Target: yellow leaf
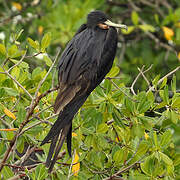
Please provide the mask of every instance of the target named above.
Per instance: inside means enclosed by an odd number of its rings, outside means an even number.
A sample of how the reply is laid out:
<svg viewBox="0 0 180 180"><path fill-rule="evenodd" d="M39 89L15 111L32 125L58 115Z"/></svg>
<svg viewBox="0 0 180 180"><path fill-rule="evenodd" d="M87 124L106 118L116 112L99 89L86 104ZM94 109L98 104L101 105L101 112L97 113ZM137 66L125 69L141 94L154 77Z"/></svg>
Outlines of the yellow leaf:
<svg viewBox="0 0 180 180"><path fill-rule="evenodd" d="M38 113L39 112L39 108L35 108L34 111L36 113Z"/></svg>
<svg viewBox="0 0 180 180"><path fill-rule="evenodd" d="M174 35L174 31L170 28L163 26L162 28L164 33L164 37L168 40L172 40L172 38Z"/></svg>
<svg viewBox="0 0 180 180"><path fill-rule="evenodd" d="M117 142L121 142L119 141L121 140L119 136L117 137L116 137L115 141Z"/></svg>
<svg viewBox="0 0 180 180"><path fill-rule="evenodd" d="M0 129L0 131L16 131L17 129L18 128L14 128L10 129Z"/></svg>
<svg viewBox="0 0 180 180"><path fill-rule="evenodd" d="M180 51L178 54L178 58L180 61Z"/></svg>
<svg viewBox="0 0 180 180"><path fill-rule="evenodd" d="M76 137L78 135L76 133L72 132L72 137Z"/></svg>
<svg viewBox="0 0 180 180"><path fill-rule="evenodd" d="M40 96L41 94L39 91L37 95Z"/></svg>
<svg viewBox="0 0 180 180"><path fill-rule="evenodd" d="M4 108L4 113L9 117L15 120L16 120L16 118L14 114L6 108Z"/></svg>
<svg viewBox="0 0 180 180"><path fill-rule="evenodd" d="M14 6L17 10L21 11L22 9L22 5L21 4L16 2L12 2L12 6Z"/></svg>
<svg viewBox="0 0 180 180"><path fill-rule="evenodd" d="M72 172L74 175L75 176L79 175L78 174L79 169L80 171L80 163L78 163L79 157L76 151L75 152L75 156L73 162L74 165L72 167Z"/></svg>
<svg viewBox="0 0 180 180"><path fill-rule="evenodd" d="M144 131L144 136L146 140L149 138L149 135L145 132Z"/></svg>
<svg viewBox="0 0 180 180"><path fill-rule="evenodd" d="M42 34L44 29L43 26L39 26L38 28L38 32L41 36Z"/></svg>
<svg viewBox="0 0 180 180"><path fill-rule="evenodd" d="M180 28L180 22L179 22L174 25L178 28Z"/></svg>

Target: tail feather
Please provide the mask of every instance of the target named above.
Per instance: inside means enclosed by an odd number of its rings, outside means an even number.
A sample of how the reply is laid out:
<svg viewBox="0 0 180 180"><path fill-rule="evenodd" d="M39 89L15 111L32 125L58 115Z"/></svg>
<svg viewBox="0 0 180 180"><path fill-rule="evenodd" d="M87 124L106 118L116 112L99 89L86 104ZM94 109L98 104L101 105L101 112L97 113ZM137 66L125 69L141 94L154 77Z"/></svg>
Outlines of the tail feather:
<svg viewBox="0 0 180 180"><path fill-rule="evenodd" d="M70 126L71 125L66 125L68 126L64 127L61 133L59 141L57 146L55 150L55 153L53 159L49 164L50 164L49 167L49 168L48 172L51 173L51 171L52 171L57 159L59 153L61 149L66 136L69 130Z"/></svg>
<svg viewBox="0 0 180 180"><path fill-rule="evenodd" d="M48 141L53 139L58 133L59 135L60 130L68 124L70 124L71 123L74 116L85 101L87 99L88 95L85 95L81 96L72 100L69 104L64 107L64 108L59 114L58 118L50 130L48 134L44 139L41 144L41 146L48 142Z"/></svg>
<svg viewBox="0 0 180 180"><path fill-rule="evenodd" d="M72 132L72 122L68 132L67 137L67 147L69 156L71 157L71 146Z"/></svg>
<svg viewBox="0 0 180 180"><path fill-rule="evenodd" d="M49 142L50 139L51 141L51 143L48 155L46 162L46 166L49 167L49 172L51 172L57 159L57 157L59 153L65 139L66 136L67 138L67 147L69 155L71 156L71 149L72 129L72 120L74 116L85 101L87 99L88 95L87 94L85 95L79 95L75 98L68 104L67 104L59 114L58 118L47 135L44 139L41 144L41 146ZM57 145L58 137L60 136L58 144ZM53 157L53 160L51 160L52 158ZM54 158L53 155L53 153L54 154Z"/></svg>
<svg viewBox="0 0 180 180"><path fill-rule="evenodd" d="M52 155L53 157L54 150L56 146L57 141L59 136L59 135L60 134L56 135L52 141L49 149L48 156L46 160L46 167L49 167L50 166Z"/></svg>

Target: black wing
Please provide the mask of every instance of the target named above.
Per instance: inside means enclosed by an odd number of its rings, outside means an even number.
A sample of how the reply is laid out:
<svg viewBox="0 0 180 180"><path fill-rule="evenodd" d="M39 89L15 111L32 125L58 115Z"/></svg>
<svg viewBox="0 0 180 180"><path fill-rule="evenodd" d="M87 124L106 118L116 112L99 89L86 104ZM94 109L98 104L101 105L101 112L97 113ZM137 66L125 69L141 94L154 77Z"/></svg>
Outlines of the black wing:
<svg viewBox="0 0 180 180"><path fill-rule="evenodd" d="M105 76L109 71L112 65L116 50L117 42L117 33L115 29L111 28L107 31L103 30L99 30L95 31L84 26L83 25L82 30L80 30L69 43L62 54L58 67L59 69L58 76L59 74L59 82L60 86L59 90L58 95L55 102L54 109L56 113L60 113L57 120L41 144L42 145L50 140L51 140L51 145L46 163L47 166L50 166L49 171L51 171L56 161L59 152L62 146L65 136L67 136L67 145L69 154L71 154L71 142L72 120L74 116L85 101L94 88L102 81ZM60 136L58 145L56 147L56 142L58 139ZM52 162L51 159L55 150L55 154Z"/></svg>

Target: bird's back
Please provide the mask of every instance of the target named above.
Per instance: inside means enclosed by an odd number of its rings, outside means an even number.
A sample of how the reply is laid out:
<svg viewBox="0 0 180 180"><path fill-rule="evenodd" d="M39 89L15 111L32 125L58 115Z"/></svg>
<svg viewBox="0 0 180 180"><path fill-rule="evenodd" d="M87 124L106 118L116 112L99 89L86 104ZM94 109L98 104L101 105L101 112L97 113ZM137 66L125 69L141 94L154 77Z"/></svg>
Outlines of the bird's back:
<svg viewBox="0 0 180 180"><path fill-rule="evenodd" d="M88 79L93 81L97 81L101 81L110 69L112 65L114 58L116 50L117 44L117 34L116 29L112 28L108 30L94 29L87 28L80 32L79 34L75 35L73 39L69 42L60 59L58 68L59 72L60 82L71 84L77 81L78 77L83 74ZM96 78L100 78L99 80Z"/></svg>

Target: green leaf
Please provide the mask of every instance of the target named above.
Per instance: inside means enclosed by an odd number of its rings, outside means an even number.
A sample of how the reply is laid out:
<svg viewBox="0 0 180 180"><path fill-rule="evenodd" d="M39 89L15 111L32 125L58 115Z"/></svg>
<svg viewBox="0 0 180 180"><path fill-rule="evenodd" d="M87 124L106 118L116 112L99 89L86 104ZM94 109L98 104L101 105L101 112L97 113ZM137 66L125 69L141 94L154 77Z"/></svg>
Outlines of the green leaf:
<svg viewBox="0 0 180 180"><path fill-rule="evenodd" d="M177 98L173 99L172 106L172 108L180 108L180 97L175 97Z"/></svg>
<svg viewBox="0 0 180 180"><path fill-rule="evenodd" d="M160 89L161 89L166 85L167 81L167 77L165 78L164 78L163 82L161 84Z"/></svg>
<svg viewBox="0 0 180 180"><path fill-rule="evenodd" d="M121 116L119 111L117 110L119 109L114 108L113 111L112 116L114 120L117 124L119 126L125 128L125 125L123 124Z"/></svg>
<svg viewBox="0 0 180 180"><path fill-rule="evenodd" d="M22 137L22 136L18 138L17 145L17 149L19 153L23 153L25 140L24 137Z"/></svg>
<svg viewBox="0 0 180 180"><path fill-rule="evenodd" d="M140 115L136 117L142 122L142 123L145 128L146 129L150 131L152 130L154 123L153 124L154 118L146 116L143 115L143 116Z"/></svg>
<svg viewBox="0 0 180 180"><path fill-rule="evenodd" d="M173 161L174 165L174 166L178 166L180 163L180 154L176 154L174 158L174 163Z"/></svg>
<svg viewBox="0 0 180 180"><path fill-rule="evenodd" d="M92 136L91 134L87 136L84 142L89 149L92 144L93 138L93 134Z"/></svg>
<svg viewBox="0 0 180 180"><path fill-rule="evenodd" d="M8 56L12 58L15 57L16 57L16 55L18 51L18 49L16 45L12 45L8 50Z"/></svg>
<svg viewBox="0 0 180 180"><path fill-rule="evenodd" d="M107 95L110 91L111 93L112 84L109 80L105 79L104 82L104 87L106 90L105 91Z"/></svg>
<svg viewBox="0 0 180 180"><path fill-rule="evenodd" d="M118 164L121 163L123 159L124 153L122 149L120 149L114 153L113 158L113 159L117 165Z"/></svg>
<svg viewBox="0 0 180 180"><path fill-rule="evenodd" d="M156 87L158 82L160 78L160 75L158 75L153 79L152 84Z"/></svg>
<svg viewBox="0 0 180 180"><path fill-rule="evenodd" d="M120 69L116 66L114 66L106 76L107 77L113 78L114 77L119 74Z"/></svg>
<svg viewBox="0 0 180 180"><path fill-rule="evenodd" d="M159 151L159 154L162 160L168 165L173 165L173 161L165 154Z"/></svg>
<svg viewBox="0 0 180 180"><path fill-rule="evenodd" d="M20 70L17 66L13 68L11 72L11 75L17 80L19 78L20 72Z"/></svg>
<svg viewBox="0 0 180 180"><path fill-rule="evenodd" d="M34 169L36 170L30 173L29 174L30 177L34 180L42 180L46 179L46 178L48 175L48 173L45 166L41 164L39 165Z"/></svg>
<svg viewBox="0 0 180 180"><path fill-rule="evenodd" d="M37 68L33 69L32 76L33 81L34 80L39 77L42 71L42 68L40 67L35 67Z"/></svg>
<svg viewBox="0 0 180 180"><path fill-rule="evenodd" d="M152 91L149 91L147 95L147 97L148 101L152 104L151 105L154 103L155 99L154 95Z"/></svg>
<svg viewBox="0 0 180 180"><path fill-rule="evenodd" d="M147 102L146 93L144 91L140 93L139 93L137 97L138 105L138 107L137 108L140 114L145 112L150 108L151 104L148 100Z"/></svg>
<svg viewBox="0 0 180 180"><path fill-rule="evenodd" d="M177 123L179 119L179 114L178 114L172 110L171 112L170 110L170 116L171 120L174 124L178 124Z"/></svg>
<svg viewBox="0 0 180 180"><path fill-rule="evenodd" d="M153 141L157 151L159 148L158 140L156 131L154 131L153 134Z"/></svg>
<svg viewBox="0 0 180 180"><path fill-rule="evenodd" d="M139 19L138 13L135 11L133 11L131 15L131 19L134 25L138 25Z"/></svg>
<svg viewBox="0 0 180 180"><path fill-rule="evenodd" d="M176 77L177 76L173 75L173 78L171 82L171 87L173 92L175 93L176 91Z"/></svg>
<svg viewBox="0 0 180 180"><path fill-rule="evenodd" d="M141 157L147 152L149 148L147 144L143 142L139 145L139 147L136 154L137 156Z"/></svg>
<svg viewBox="0 0 180 180"><path fill-rule="evenodd" d="M164 135L161 135L161 139L160 144L161 148L163 148L168 147L171 141L172 135L170 130L167 130L167 131L162 134Z"/></svg>
<svg viewBox="0 0 180 180"><path fill-rule="evenodd" d="M21 35L24 31L24 29L21 29L19 33L16 35L15 39L17 40Z"/></svg>
<svg viewBox="0 0 180 180"><path fill-rule="evenodd" d="M108 130L108 125L105 123L101 123L103 124L98 125L97 129L97 133L106 133Z"/></svg>
<svg viewBox="0 0 180 180"><path fill-rule="evenodd" d="M158 14L155 14L154 17L156 23L159 24L160 24L160 22Z"/></svg>
<svg viewBox="0 0 180 180"><path fill-rule="evenodd" d="M144 25L138 25L139 28L145 32L150 31L151 32L155 32L155 28L151 25L147 24L142 24Z"/></svg>
<svg viewBox="0 0 180 180"><path fill-rule="evenodd" d="M131 133L132 133L132 136L136 137L136 136L140 138L144 135L144 127L141 125L136 124L134 122L136 122L137 120L137 118L132 118L133 122L134 121L133 123L135 124L133 125Z"/></svg>
<svg viewBox="0 0 180 180"><path fill-rule="evenodd" d="M4 166L4 167L1 173L3 173L0 175L3 175L3 179L8 179L14 176L14 174L12 170L7 166Z"/></svg>
<svg viewBox="0 0 180 180"><path fill-rule="evenodd" d="M28 37L27 40L30 46L34 48L34 49L39 51L40 47L39 42L37 41L35 41Z"/></svg>
<svg viewBox="0 0 180 180"><path fill-rule="evenodd" d="M153 159L151 156L148 156L143 163L140 164L142 170L146 175L151 176L153 173L154 168L152 167L154 166Z"/></svg>
<svg viewBox="0 0 180 180"><path fill-rule="evenodd" d="M45 60L46 65L50 67L52 65L52 61L48 56L44 55L43 58L44 62Z"/></svg>
<svg viewBox="0 0 180 180"><path fill-rule="evenodd" d="M28 69L29 67L28 63L24 62L22 62L18 65L22 68ZM9 59L15 64L17 64L19 61L13 59Z"/></svg>
<svg viewBox="0 0 180 180"><path fill-rule="evenodd" d="M5 56L6 54L6 49L4 45L5 44L0 44L0 53Z"/></svg>
<svg viewBox="0 0 180 180"><path fill-rule="evenodd" d="M19 95L17 91L11 88L4 87L5 92L9 95L11 96L15 96Z"/></svg>
<svg viewBox="0 0 180 180"><path fill-rule="evenodd" d="M21 121L22 123L23 121L24 120L26 115L26 111L24 107L22 105L18 107L18 109L17 120L20 125Z"/></svg>
<svg viewBox="0 0 180 180"><path fill-rule="evenodd" d="M168 87L169 86L165 85L163 93L163 98L166 103L169 104L169 98Z"/></svg>
<svg viewBox="0 0 180 180"><path fill-rule="evenodd" d="M99 85L98 88L97 86L95 90L97 94L98 95L101 97L102 97L106 96L103 90Z"/></svg>
<svg viewBox="0 0 180 180"><path fill-rule="evenodd" d="M130 34L135 28L135 26L128 26L128 30L122 29L121 30L123 34Z"/></svg>
<svg viewBox="0 0 180 180"><path fill-rule="evenodd" d="M51 39L51 32L50 34L49 32L45 34L42 39L41 44L41 50L43 53L48 46L49 46Z"/></svg>
<svg viewBox="0 0 180 180"><path fill-rule="evenodd" d="M125 99L125 103L124 103L128 111L132 113L135 111L134 102L131 101L133 100L130 100L127 96Z"/></svg>

